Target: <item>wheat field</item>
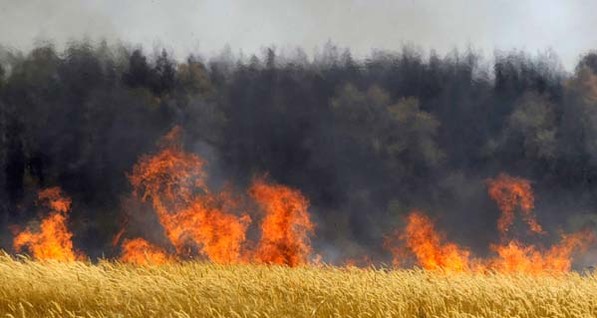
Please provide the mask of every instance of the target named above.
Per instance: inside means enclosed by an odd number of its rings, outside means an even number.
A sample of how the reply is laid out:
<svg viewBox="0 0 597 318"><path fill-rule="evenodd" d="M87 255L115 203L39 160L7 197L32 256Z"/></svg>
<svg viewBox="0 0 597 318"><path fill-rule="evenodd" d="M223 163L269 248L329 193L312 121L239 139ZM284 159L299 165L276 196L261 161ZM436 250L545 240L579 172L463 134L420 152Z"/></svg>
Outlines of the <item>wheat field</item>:
<svg viewBox="0 0 597 318"><path fill-rule="evenodd" d="M321 267L307 267L291 268L276 266L238 265L218 265L194 262L142 267L105 261L94 264L79 262L68 263L31 261L27 259L15 259L5 255L0 257L0 310L2 317L597 317L597 277L573 273L559 276L535 276L488 274L452 274L414 270L394 270Z"/></svg>

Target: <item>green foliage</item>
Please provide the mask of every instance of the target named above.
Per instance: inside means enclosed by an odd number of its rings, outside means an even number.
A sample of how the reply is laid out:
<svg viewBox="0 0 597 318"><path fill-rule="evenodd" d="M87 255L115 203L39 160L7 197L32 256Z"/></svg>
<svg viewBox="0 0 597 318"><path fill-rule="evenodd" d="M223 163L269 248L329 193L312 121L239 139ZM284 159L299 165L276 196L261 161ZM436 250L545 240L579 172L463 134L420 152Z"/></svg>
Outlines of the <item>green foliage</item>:
<svg viewBox="0 0 597 318"><path fill-rule="evenodd" d="M435 166L441 161L443 154L435 140L439 123L432 114L421 110L419 100L414 97L402 98L396 102L392 102L388 93L378 86L372 86L365 91L358 90L354 85L345 84L331 101L339 126L343 128L344 132L359 143L367 143L369 148L382 159L388 161L388 165L413 167L418 165L429 166Z"/></svg>
<svg viewBox="0 0 597 318"><path fill-rule="evenodd" d="M532 159L544 159L548 160L553 159L557 156L557 128L556 116L554 106L548 99L534 93L528 93L519 99L512 114L508 118L506 131L507 138L520 139L526 156ZM509 140L508 142L512 143L517 141Z"/></svg>

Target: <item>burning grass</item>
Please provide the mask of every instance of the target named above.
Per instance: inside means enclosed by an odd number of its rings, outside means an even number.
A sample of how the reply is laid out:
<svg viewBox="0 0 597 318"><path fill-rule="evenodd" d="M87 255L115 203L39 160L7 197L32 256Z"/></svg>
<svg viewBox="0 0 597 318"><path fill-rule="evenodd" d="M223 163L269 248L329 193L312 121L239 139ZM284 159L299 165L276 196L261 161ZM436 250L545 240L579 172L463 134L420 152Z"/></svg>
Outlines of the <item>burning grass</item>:
<svg viewBox="0 0 597 318"><path fill-rule="evenodd" d="M114 237L113 244L121 252L118 261L104 259L97 264L85 262L85 253L75 249L67 223L72 199L58 187L39 190L37 202L41 218L32 220L25 228L15 228L14 251L29 253L34 260L26 258L17 260L8 255L0 256L0 316L18 317L382 317L597 317L597 276L570 272L574 255L585 252L597 240L590 228L560 234L561 240L549 246L535 245L519 239L515 228L516 214L520 214L529 234L538 237L549 235L541 226L534 213L534 197L530 181L502 174L487 181L488 193L502 212L496 224L501 238L489 247L494 254L484 258L477 257L466 247L451 241L424 211L415 209L405 217L406 224L385 237L385 246L392 254L393 269L320 266L322 258L310 244L317 228L309 213L309 200L298 190L257 176L242 193L208 188L203 158L182 149L180 129L175 128L162 139L157 152L141 157L128 176L132 187L131 199L152 208L139 212L155 214L168 244L150 241L127 232L127 221ZM346 264L373 264L366 254L361 261L347 260ZM403 269L409 264L419 266L422 270ZM250 237L249 226L260 233Z"/></svg>
<svg viewBox="0 0 597 318"><path fill-rule="evenodd" d="M207 173L204 168L206 162L199 156L184 150L181 137L182 129L175 127L158 142L158 149L154 154L142 156L128 175L132 188L131 199L154 208L140 211L144 217L154 213L163 229L167 244L156 244L141 236L127 236L127 221L114 237L113 246L120 249L120 261L138 265L159 264L188 260L207 260L219 264L267 264L286 265L291 267L317 264L325 260L311 247L311 239L315 234L316 225L311 219L308 199L299 190L269 181L264 177L255 177L245 193L235 193L226 187L215 191L207 186ZM460 272L489 272L538 274L570 272L575 254L586 252L596 239L590 227L571 233L562 233L560 242L548 247L526 243L518 239L513 227L516 213L521 213L524 224L528 226L530 235L547 235L534 214L534 194L529 180L501 174L494 179L487 179L489 196L495 201L502 212L497 222L500 240L489 246L495 255L482 259L474 256L468 248L450 241L434 224L434 220L416 208L406 217L406 225L385 236L384 245L393 255L392 264L397 268L412 263L424 269ZM58 186L39 190L38 205L42 206L45 217L20 232L17 226L13 244L14 252L28 252L36 260L74 261L86 258L83 252L75 251L67 219L72 201ZM247 234L251 225L261 233L250 238ZM359 264L372 264L367 254ZM253 202L253 208L242 207L247 200ZM348 258L347 264L357 264Z"/></svg>
<svg viewBox="0 0 597 318"><path fill-rule="evenodd" d="M172 263L146 266L108 262L99 263L17 260L6 255L0 257L0 314L10 317L383 317L595 317L597 313L597 276L572 273L553 275L446 273L438 271L365 269L332 267L295 267L239 264L223 265L195 262Z"/></svg>

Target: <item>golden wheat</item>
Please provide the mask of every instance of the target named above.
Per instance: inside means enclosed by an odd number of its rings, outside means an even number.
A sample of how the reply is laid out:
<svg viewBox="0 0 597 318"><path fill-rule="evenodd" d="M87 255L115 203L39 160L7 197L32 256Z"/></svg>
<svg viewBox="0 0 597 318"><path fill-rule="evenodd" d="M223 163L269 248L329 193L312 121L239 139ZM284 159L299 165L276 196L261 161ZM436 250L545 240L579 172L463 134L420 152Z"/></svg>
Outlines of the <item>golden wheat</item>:
<svg viewBox="0 0 597 318"><path fill-rule="evenodd" d="M240 265L218 265L194 262L142 267L104 261L97 264L83 263L38 262L25 259L16 260L6 255L0 257L0 313L5 317L597 317L597 276L584 276L574 273L558 276L539 276L484 274L450 274L417 270L394 270L323 267L290 268L274 266Z"/></svg>

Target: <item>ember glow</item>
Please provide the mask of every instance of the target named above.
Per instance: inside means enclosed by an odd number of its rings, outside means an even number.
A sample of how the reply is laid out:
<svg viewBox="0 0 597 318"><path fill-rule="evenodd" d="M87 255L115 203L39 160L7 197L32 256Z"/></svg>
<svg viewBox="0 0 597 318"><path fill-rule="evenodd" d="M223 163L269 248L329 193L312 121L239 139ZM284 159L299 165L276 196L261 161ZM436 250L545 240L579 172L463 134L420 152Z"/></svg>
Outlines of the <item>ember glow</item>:
<svg viewBox="0 0 597 318"><path fill-rule="evenodd" d="M352 267L365 268L369 268L374 266L374 262L372 260L369 255L365 255L359 258L350 258L344 261L343 266L348 268ZM399 266L399 262L398 262L393 265ZM396 260L398 261L397 257Z"/></svg>
<svg viewBox="0 0 597 318"><path fill-rule="evenodd" d="M132 263L137 265L164 264L173 260L173 257L158 247L141 238L136 238L134 239L125 239L122 244L122 253L121 260L128 263Z"/></svg>
<svg viewBox="0 0 597 318"><path fill-rule="evenodd" d="M84 256L73 249L72 236L74 235L69 231L67 226L68 216L72 202L70 198L63 195L62 190L58 187L52 187L39 191L38 196L38 204L49 209L49 215L42 219L38 227L29 227L16 235L13 241L14 249L18 252L27 249L35 259L44 260L51 259L61 261L73 261Z"/></svg>

